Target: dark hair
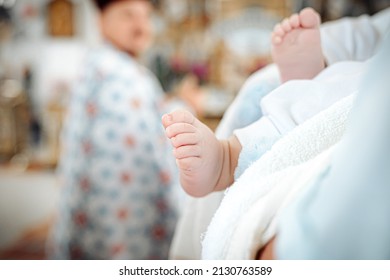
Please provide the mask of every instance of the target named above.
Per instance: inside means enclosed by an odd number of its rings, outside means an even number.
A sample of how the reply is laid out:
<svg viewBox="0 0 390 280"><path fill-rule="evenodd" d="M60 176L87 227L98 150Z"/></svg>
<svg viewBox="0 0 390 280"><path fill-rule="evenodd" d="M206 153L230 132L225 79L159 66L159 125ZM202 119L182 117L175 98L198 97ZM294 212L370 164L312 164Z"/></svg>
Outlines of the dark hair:
<svg viewBox="0 0 390 280"><path fill-rule="evenodd" d="M108 5L118 1L121 1L119 0L93 0L93 1L97 8L101 11L103 11Z"/></svg>
<svg viewBox="0 0 390 280"><path fill-rule="evenodd" d="M122 1L124 0L93 0L93 1L98 9L101 11L103 11L106 7L115 2ZM149 0L144 0L149 2L153 4L154 4L155 1Z"/></svg>

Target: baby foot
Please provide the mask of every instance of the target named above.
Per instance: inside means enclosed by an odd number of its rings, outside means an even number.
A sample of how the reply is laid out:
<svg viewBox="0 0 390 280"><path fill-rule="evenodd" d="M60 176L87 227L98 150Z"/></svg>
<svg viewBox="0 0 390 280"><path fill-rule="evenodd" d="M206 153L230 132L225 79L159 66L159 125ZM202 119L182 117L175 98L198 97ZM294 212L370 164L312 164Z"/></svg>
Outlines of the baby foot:
<svg viewBox="0 0 390 280"><path fill-rule="evenodd" d="M223 148L221 144L217 139L212 131L187 111L179 110L163 116L162 121L167 136L170 140L174 149L174 154L180 173L180 178L181 184L185 191L191 195L197 197L206 195L213 191L218 181L222 166L223 156Z"/></svg>
<svg viewBox="0 0 390 280"><path fill-rule="evenodd" d="M281 23L275 26L272 36L272 56L273 60L278 66L282 83L294 79L309 79L313 78L325 68L325 61L322 51L319 25L320 27L320 16L311 8L305 8L298 14L294 14L289 18L284 19Z"/></svg>

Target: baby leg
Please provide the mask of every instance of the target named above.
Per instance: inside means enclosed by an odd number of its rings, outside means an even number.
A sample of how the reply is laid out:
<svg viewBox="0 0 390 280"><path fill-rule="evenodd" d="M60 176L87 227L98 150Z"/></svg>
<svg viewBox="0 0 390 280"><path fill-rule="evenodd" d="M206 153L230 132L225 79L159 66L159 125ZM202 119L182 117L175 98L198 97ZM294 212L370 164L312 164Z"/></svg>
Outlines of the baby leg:
<svg viewBox="0 0 390 280"><path fill-rule="evenodd" d="M282 82L285 82L294 79L309 79L313 78L325 68L325 61L322 51L320 33L320 16L311 8L305 8L298 14L294 14L289 18L284 20L279 24L275 26L272 36L272 56L274 61L278 66Z"/></svg>
<svg viewBox="0 0 390 280"><path fill-rule="evenodd" d="M223 167L224 153L224 148L222 142L218 141L213 132L190 113L183 110L179 110L163 116L162 121L165 128L167 137L169 138L174 148L174 155L180 171L180 179L182 186L186 192L193 196L204 196L214 191L219 179Z"/></svg>

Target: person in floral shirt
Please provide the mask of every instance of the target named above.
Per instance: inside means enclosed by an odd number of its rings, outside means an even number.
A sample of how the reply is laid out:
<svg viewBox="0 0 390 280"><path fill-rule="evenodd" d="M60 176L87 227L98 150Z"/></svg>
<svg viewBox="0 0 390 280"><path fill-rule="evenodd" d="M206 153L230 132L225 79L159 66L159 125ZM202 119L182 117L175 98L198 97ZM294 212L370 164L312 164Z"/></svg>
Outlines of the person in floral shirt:
<svg viewBox="0 0 390 280"><path fill-rule="evenodd" d="M142 0L102 1L96 0L102 34L105 40L104 44L90 51L86 56L81 76L73 93L62 135L62 155L59 165L59 172L62 186L59 213L48 244L49 257L57 259L166 259L177 218L176 209L172 199L172 194L179 185L174 159L171 152L171 147L166 140L161 122L163 111L163 92L156 78L137 61L137 57L149 45L151 37L151 26L150 19L152 8L150 1Z"/></svg>

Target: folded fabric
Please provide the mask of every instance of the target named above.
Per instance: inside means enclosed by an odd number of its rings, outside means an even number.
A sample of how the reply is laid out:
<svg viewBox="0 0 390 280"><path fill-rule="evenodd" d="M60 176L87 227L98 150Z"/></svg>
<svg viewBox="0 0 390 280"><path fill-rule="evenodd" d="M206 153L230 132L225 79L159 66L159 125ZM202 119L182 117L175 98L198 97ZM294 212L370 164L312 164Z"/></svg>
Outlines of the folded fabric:
<svg viewBox="0 0 390 280"><path fill-rule="evenodd" d="M238 165L235 171L235 178L237 178L254 162L270 149L275 142L299 125L343 98L358 91L358 83L356 83L364 72L365 63L360 62L347 61L337 63L325 69L313 80L293 80L285 83L263 98L261 102L261 107L263 115L260 119L248 126L234 131L234 133L243 147L239 159Z"/></svg>
<svg viewBox="0 0 390 280"><path fill-rule="evenodd" d="M340 140L345 130L346 121L353 101L353 95L344 98L299 126L273 145L272 149L265 154L248 168L238 180L227 190L224 198L213 218L208 228L202 243L202 259L231 259L254 258L254 252L264 244L274 233L274 226L270 227L275 221L276 215L287 202L293 198L294 191L303 187L306 183L326 166L331 151L325 152ZM266 205L273 207L263 207L256 204L261 201Z"/></svg>
<svg viewBox="0 0 390 280"><path fill-rule="evenodd" d="M257 251L271 239L275 235L276 229L275 229L279 216L280 211L293 200L302 189L311 182L312 178L316 177L327 167L330 162L331 156L335 148L336 144L309 161L299 165L290 167L265 177L257 187L261 187L261 185L266 185L269 189L266 195L258 197L258 198L241 218L238 223L230 241L230 245L226 254L225 259L251 259L255 258Z"/></svg>

